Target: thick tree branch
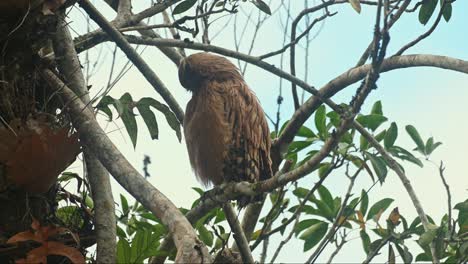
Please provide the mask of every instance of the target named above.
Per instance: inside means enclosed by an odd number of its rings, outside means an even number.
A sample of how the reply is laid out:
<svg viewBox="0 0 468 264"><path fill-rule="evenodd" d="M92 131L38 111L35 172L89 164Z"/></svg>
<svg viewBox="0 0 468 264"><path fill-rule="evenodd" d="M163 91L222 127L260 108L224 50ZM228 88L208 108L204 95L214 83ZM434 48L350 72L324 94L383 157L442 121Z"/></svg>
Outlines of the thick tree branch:
<svg viewBox="0 0 468 264"><path fill-rule="evenodd" d="M211 263L211 258L206 247L197 237L191 225L184 216L172 202L157 189L146 181L128 161L109 139L106 134L95 120L93 114L78 98L52 71L46 69L42 71L43 78L49 83L50 87L60 94L64 101L68 102L67 109L73 119L74 125L81 137L83 144L90 148L104 166L123 187L138 201L156 216L167 227L171 234L178 251L176 259L177 263Z"/></svg>
<svg viewBox="0 0 468 264"><path fill-rule="evenodd" d="M148 65L126 40L118 30L106 20L94 6L87 0L80 0L80 5L90 16L110 37L140 71L146 79L162 97L174 113L180 122L182 123L184 114L183 111L175 99L165 85Z"/></svg>
<svg viewBox="0 0 468 264"><path fill-rule="evenodd" d="M115 210L109 174L99 161L88 148L84 148L84 158L86 166L87 175L91 186L91 193L95 204L94 213L94 223L96 227L96 236L97 248L96 261L99 263L114 263L116 260L116 229ZM69 86L80 97L84 104L89 106L90 100L86 86L84 77L81 70L81 66L74 48L74 44L65 19L65 10L62 10L58 15L59 22L53 43L54 43L54 53L58 64L58 68L66 79Z"/></svg>

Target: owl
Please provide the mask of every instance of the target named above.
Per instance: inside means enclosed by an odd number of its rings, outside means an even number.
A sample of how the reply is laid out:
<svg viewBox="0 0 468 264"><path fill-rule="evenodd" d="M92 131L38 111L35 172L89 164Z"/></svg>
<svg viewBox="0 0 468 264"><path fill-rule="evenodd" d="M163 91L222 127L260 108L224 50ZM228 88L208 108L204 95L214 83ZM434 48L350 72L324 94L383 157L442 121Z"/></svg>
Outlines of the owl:
<svg viewBox="0 0 468 264"><path fill-rule="evenodd" d="M264 113L256 97L247 85L237 67L226 58L208 53L202 52L187 57L180 64L178 73L181 85L192 92L192 98L187 104L184 122L184 133L188 152L191 165L198 179L205 187L230 182L247 181L251 183L270 178L272 174L270 154L271 143L267 121ZM253 199L244 197L238 201L241 208Z"/></svg>

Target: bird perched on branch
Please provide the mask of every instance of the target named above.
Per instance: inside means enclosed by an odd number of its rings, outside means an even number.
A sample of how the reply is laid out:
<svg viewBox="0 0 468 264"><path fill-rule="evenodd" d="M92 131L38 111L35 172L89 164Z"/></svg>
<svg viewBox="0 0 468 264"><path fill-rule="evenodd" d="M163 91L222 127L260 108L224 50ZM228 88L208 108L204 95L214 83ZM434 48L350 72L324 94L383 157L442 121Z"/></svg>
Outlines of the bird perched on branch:
<svg viewBox="0 0 468 264"><path fill-rule="evenodd" d="M241 74L235 65L223 57L204 52L191 55L183 60L179 67L179 80L183 87L192 92L192 98L187 105L184 123L184 131L190 162L198 179L206 186L217 185L228 182L238 182L243 181L254 182L267 179L272 176L270 153L271 144L268 125L263 111L256 97L245 82ZM239 199L240 208L244 206L252 199L244 197Z"/></svg>

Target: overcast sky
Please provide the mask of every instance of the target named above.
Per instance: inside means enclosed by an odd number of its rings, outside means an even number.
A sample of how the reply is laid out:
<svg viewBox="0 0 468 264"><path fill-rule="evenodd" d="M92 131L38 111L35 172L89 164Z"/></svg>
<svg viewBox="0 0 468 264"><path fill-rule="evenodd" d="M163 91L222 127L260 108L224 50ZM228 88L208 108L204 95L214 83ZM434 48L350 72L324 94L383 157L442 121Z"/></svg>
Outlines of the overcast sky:
<svg viewBox="0 0 468 264"><path fill-rule="evenodd" d="M446 165L446 178L451 189L454 204L467 198L468 182L466 172L466 158L468 127L466 115L468 111L468 75L432 68L398 70L382 74L377 90L373 91L363 108L365 114L376 100L382 101L385 114L390 120L384 127L395 121L399 126L399 136L397 144L411 150L414 144L404 130L404 125L411 124L418 129L424 140L431 136L444 143L430 158L437 164L442 160ZM120 119L113 124L102 123L111 138L136 168L141 171L143 156L150 155L152 162L150 169L151 177L149 181L165 194L178 206L189 207L198 194L190 189L194 186L200 187L190 168L184 142L179 143L173 131L167 126L163 117L159 114L160 139L152 141L143 123L139 121L139 135L136 150L132 145ZM359 57L372 38L375 7L363 6L362 14L357 14L348 4L332 9L340 12L310 34L317 36L310 43L310 52L308 72L308 81L318 88L355 65ZM406 53L425 53L449 56L468 60L466 31L468 19L463 11L468 10L468 1L456 1L450 23L441 22L439 27L429 38ZM406 171L426 211L438 221L447 210L446 195L436 167L428 161L423 169L406 163ZM258 97L266 112L271 116L275 116L279 82L278 78L254 66L248 66L245 78ZM154 47L144 49L143 57L166 84L184 109L191 95L178 83L176 67ZM396 199L392 207L398 206L402 215L412 220L416 213L400 181L394 173L390 173L384 185L373 189L370 194L371 204L386 196ZM415 14L410 14L401 19L391 31L391 39L388 54L392 54L400 47L428 29L420 25ZM283 31L277 17L266 21L258 33L259 37L251 53L258 55L281 48ZM119 97L125 92L130 92L135 99L142 97L159 97L137 70L131 69L112 91L111 96ZM97 69L89 80L93 87L90 93L95 94L106 85L110 67L113 44L107 43L100 46L90 53L91 62L96 60L97 50L102 52ZM336 261L362 261L364 257L360 241L354 241L337 256ZM311 252L300 254L296 253L302 248L302 241L289 243L277 261L304 261ZM349 181L337 172L324 183L335 196L342 195ZM233 49L233 27L228 27L211 43ZM282 115L283 121L289 118L293 111L288 83L283 83L283 93L284 101ZM85 32L83 13L75 9L70 15L72 28L79 33ZM352 85L333 99L338 103L348 103L357 85ZM362 177L357 181L356 194L372 185L368 177ZM303 52L298 49L298 76L303 78L305 73ZM318 177L313 174L300 182L306 187L311 187ZM148 6L148 1L133 1L135 13ZM99 9L111 19L115 14L98 0ZM117 55L117 70L128 61L120 51ZM116 199L123 190L115 181L113 185ZM213 27L215 32L228 18L218 20ZM253 8L250 3L241 3L244 11ZM247 42L241 46L241 52L248 52ZM303 6L303 1L297 1L296 11ZM359 239L359 232L355 231L350 237ZM251 38L252 28L246 32L247 40ZM305 125L313 128L313 120L308 120ZM272 8L281 1L272 0ZM272 63L279 65L279 60L271 59ZM323 261L330 255L326 251ZM80 58L84 64L84 53Z"/></svg>

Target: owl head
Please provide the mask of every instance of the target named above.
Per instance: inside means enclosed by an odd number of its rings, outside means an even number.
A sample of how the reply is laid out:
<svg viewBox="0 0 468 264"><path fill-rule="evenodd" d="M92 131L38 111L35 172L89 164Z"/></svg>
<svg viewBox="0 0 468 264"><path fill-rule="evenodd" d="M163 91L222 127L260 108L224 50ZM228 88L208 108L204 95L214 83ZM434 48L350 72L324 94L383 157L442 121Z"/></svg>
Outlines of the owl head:
<svg viewBox="0 0 468 264"><path fill-rule="evenodd" d="M222 82L239 79L243 79L237 67L227 59L221 56L220 56L205 52L193 54L182 60L179 66L178 74L181 85L188 90L193 92L205 86L204 83L213 81Z"/></svg>

